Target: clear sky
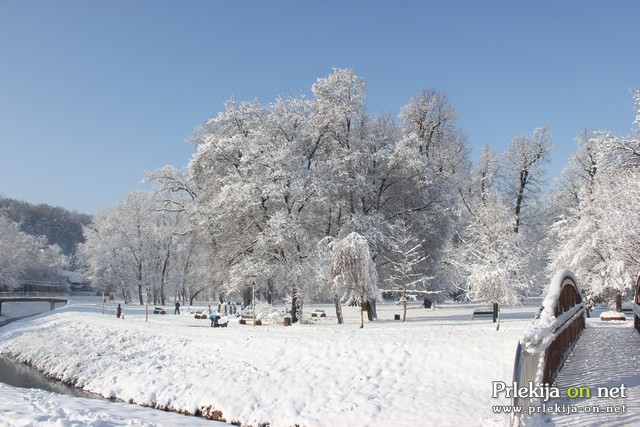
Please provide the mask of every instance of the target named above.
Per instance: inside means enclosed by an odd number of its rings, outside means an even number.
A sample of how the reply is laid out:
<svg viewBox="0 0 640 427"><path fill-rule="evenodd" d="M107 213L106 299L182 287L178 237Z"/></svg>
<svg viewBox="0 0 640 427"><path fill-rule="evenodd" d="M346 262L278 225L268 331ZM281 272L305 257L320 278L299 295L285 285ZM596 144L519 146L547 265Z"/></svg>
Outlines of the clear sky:
<svg viewBox="0 0 640 427"><path fill-rule="evenodd" d="M185 168L194 149L185 140L197 125L220 112L227 98L271 102L279 95L308 93L315 79L329 74L333 67L351 68L368 83L367 108L372 114L384 111L397 115L401 107L426 88L447 91L476 156L484 143L501 152L514 136L548 123L554 135L553 163L547 169L555 176L575 149L574 137L585 127L610 130L620 135L628 135L635 117L629 89L640 86L640 1L441 0L437 1L315 1L95 0L0 0L0 195L92 214L124 199L129 191L137 188L145 173L167 164Z"/></svg>

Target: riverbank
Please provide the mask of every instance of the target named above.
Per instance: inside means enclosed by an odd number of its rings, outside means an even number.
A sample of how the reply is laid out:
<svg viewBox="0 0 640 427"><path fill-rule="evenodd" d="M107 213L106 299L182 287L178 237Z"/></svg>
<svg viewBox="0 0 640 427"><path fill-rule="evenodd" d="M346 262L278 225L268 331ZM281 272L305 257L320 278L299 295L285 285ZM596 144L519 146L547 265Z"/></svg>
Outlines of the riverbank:
<svg viewBox="0 0 640 427"><path fill-rule="evenodd" d="M133 426L155 427L166 426L230 426L230 424L215 422L195 417L191 417L106 399L97 395L87 398L91 393L78 389L74 389L59 381L47 379L42 373L24 364L12 362L0 356L0 416L2 427L45 426L73 426L110 427ZM5 303L0 321L0 328L14 322L48 312L50 308L48 303L21 303ZM85 301L95 301L96 298L84 298ZM13 375L21 378L6 378Z"/></svg>
<svg viewBox="0 0 640 427"><path fill-rule="evenodd" d="M516 343L533 317L537 306L504 309L501 329L497 332L490 320L470 320L474 304L446 304L437 310L425 310L419 306L411 306L407 323L392 320L399 306L380 304L378 321L366 323L364 329L358 329L358 309L345 308L347 324L336 326L334 317L318 318L313 324L285 327L280 324L254 327L232 321L227 328L210 328L208 320L195 319L193 315L150 315L150 322L145 322L144 307L125 305L125 319L116 319L113 304L102 314L100 304L72 300L69 306L6 326L0 330L0 352L27 363L52 376L108 398L116 398L158 408L205 416L255 426L265 423L276 426L450 425L503 425L507 419L491 412L492 405L499 404L490 394L492 381L510 381Z"/></svg>

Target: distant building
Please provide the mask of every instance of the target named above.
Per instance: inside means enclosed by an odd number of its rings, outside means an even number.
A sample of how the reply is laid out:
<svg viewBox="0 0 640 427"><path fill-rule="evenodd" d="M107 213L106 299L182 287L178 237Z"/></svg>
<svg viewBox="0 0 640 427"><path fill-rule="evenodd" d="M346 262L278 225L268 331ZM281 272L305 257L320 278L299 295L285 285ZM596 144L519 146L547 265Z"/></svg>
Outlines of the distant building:
<svg viewBox="0 0 640 427"><path fill-rule="evenodd" d="M90 286L90 282L84 278L82 274L77 272L64 270L60 271L60 275L66 279L66 285L68 288L68 292L72 295L95 295L96 291Z"/></svg>

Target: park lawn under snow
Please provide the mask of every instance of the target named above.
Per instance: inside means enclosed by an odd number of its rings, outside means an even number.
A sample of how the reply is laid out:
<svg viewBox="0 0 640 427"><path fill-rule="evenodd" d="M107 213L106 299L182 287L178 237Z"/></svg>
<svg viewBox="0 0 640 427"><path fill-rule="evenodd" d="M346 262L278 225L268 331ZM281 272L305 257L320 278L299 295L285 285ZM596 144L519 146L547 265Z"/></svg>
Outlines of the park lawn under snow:
<svg viewBox="0 0 640 427"><path fill-rule="evenodd" d="M149 322L145 322L144 307L126 305L124 319L115 318L115 304L110 304L103 315L98 301L71 301L67 307L12 323L0 329L0 353L33 366L49 375L103 396L174 411L196 413L246 425L268 423L272 426L382 426L504 425L508 420L505 415L492 413L492 406L510 404L504 399L492 399L492 381L511 381L516 344L530 323L538 306L534 305L504 310L500 331L496 331L490 319L471 320L471 313L477 305L448 303L435 310L426 310L417 305L410 307L407 323L391 320L402 309L394 304L381 304L378 309L379 320L365 323L364 329L359 329L357 308L345 308L346 324L338 326L326 306L329 317L314 323L287 327L277 324L259 326L241 325L232 319L227 328L211 328L208 320L196 319L184 309L182 315L149 315ZM11 387L2 387L0 392L1 411L12 411Z"/></svg>

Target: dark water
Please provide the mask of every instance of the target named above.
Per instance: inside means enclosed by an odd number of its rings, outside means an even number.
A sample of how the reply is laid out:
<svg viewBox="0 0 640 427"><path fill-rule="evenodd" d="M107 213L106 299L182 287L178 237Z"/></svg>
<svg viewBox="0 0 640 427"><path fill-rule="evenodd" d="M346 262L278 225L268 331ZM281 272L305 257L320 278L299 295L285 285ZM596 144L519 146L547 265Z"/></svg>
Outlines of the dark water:
<svg viewBox="0 0 640 427"><path fill-rule="evenodd" d="M47 377L35 369L23 364L15 362L0 355L0 381L15 387L43 389L50 392L84 398L103 399L102 397L65 384L61 382Z"/></svg>

